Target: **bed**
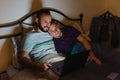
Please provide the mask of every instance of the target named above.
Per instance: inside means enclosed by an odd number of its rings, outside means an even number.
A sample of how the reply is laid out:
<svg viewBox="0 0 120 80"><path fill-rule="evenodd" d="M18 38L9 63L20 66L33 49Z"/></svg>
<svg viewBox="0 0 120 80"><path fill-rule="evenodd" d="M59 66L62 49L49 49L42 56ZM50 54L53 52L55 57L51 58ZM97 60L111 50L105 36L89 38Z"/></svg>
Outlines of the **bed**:
<svg viewBox="0 0 120 80"><path fill-rule="evenodd" d="M84 69L80 69L71 73L70 74L60 78L62 79L60 80L120 80L120 68L119 70L120 64L120 53L113 50L109 48L103 46L96 43L91 43L92 47L93 48L95 53L99 53L100 54L95 54L104 62L103 65L99 66L92 62L89 62L87 63L85 68ZM19 51L20 47L20 42L25 33L29 32L32 28L27 26L35 25L30 21L30 23L28 19L33 19L35 14L40 10L33 12L25 15L21 18L13 22L8 23L4 24L0 24L0 28L7 28L13 26L19 25L19 32L15 34L6 35L2 36L0 36L0 39L5 39L10 38L11 42L10 48L10 54L12 54L12 62L8 67L6 71L8 74L10 78L10 80L46 80L48 79L44 78L45 75L40 72L31 70L27 68L23 69L21 64L18 62L18 58L17 55ZM41 8L44 9L49 9L51 11L52 15L57 14L64 17L64 20L58 20L58 18L53 17L53 19L62 25L66 25L66 21L66 19L68 23L67 24L69 24L73 26L77 29L81 31L82 34L86 36L87 32L86 34L84 30L82 27L82 22L83 14L79 14L81 15L76 19L77 18L70 18L60 11L52 8ZM85 37L88 39L89 41L89 37Z"/></svg>

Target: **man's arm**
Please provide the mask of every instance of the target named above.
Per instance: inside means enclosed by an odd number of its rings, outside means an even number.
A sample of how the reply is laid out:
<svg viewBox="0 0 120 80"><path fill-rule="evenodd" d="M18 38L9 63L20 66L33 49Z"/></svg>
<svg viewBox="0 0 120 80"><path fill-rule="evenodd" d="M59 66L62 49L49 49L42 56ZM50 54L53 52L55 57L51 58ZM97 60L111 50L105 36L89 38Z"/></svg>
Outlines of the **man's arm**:
<svg viewBox="0 0 120 80"><path fill-rule="evenodd" d="M86 49L86 50L90 50L89 58L90 60L95 62L96 64L101 65L102 63L94 54L92 50L91 46L87 40L80 34L77 38L77 40L81 42L84 46Z"/></svg>
<svg viewBox="0 0 120 80"><path fill-rule="evenodd" d="M28 67L36 70L43 71L47 70L49 67L47 67L51 65L46 63L45 64L41 64L37 62L35 62L28 58L26 57L30 54L28 52L22 51L21 52L19 55L19 57L23 64Z"/></svg>

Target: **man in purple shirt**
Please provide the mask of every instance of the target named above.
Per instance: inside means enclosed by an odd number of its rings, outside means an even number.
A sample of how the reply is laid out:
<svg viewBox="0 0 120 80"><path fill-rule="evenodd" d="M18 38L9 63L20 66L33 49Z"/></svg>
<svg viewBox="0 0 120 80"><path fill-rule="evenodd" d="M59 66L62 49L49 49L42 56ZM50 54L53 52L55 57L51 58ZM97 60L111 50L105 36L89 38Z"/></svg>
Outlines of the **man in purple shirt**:
<svg viewBox="0 0 120 80"><path fill-rule="evenodd" d="M96 64L101 65L102 63L94 54L90 45L88 41L83 37L79 31L74 28L70 26L66 26L60 29L60 27L59 29L60 25L56 23L52 22L54 23L51 23L51 24L48 31L50 35L51 34L54 38L53 38L55 45L56 49L58 53L64 53L62 54L67 55L79 53L86 50L90 50L90 53L88 59L95 62ZM75 48L76 47L78 48Z"/></svg>

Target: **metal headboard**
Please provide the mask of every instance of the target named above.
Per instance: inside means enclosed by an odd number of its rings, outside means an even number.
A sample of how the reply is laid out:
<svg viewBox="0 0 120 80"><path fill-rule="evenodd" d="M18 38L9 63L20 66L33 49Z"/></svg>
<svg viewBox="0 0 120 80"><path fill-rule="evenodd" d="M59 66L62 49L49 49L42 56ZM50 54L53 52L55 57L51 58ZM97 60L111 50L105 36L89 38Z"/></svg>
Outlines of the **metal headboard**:
<svg viewBox="0 0 120 80"><path fill-rule="evenodd" d="M25 20L34 15L38 12L40 11L38 9L37 11L30 13L29 13L25 15L19 19L15 21L7 23L1 24L0 23L0 28L2 28L13 27L14 25L23 24L28 24L23 22L25 21ZM60 11L56 9L50 8L41 8L44 9L46 9L50 11L55 12L61 15L67 19L71 21L79 21L81 25L82 23L83 14L80 14L80 17L78 19L72 18L71 18L67 16L63 13ZM8 35L0 36L0 39L10 38L11 37L18 36L22 34L22 32L18 32L20 33ZM65 25L63 23L56 19L53 19L58 22L60 22L58 23ZM29 24L27 25L32 25L33 23ZM41 9L40 9L40 10L41 10Z"/></svg>

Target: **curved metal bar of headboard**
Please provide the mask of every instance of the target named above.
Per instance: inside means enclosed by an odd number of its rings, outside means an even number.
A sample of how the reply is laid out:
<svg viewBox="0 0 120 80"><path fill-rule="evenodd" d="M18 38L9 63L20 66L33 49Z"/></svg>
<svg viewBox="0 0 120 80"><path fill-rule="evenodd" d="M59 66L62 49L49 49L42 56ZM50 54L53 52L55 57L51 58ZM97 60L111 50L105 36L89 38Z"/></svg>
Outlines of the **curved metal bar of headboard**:
<svg viewBox="0 0 120 80"><path fill-rule="evenodd" d="M19 19L15 21L7 23L1 24L0 23L0 28L12 27L13 26L19 24L25 24L23 22L28 18L32 16L41 10L41 9L36 11L35 12L29 13L25 15ZM73 21L80 21L80 24L82 24L82 20L83 14L80 14L80 18L77 19L71 18L67 16L63 13L60 11L53 8L41 8L44 9L46 9L50 11L55 12L62 15L63 16L67 19ZM0 36L0 39L8 38L20 35L23 33L21 31L20 33L9 35ZM60 22L57 20L56 21L58 22L64 25L64 24ZM32 22L31 26L33 24ZM82 16L81 17L81 15L82 15ZM55 20L55 19L54 18L54 20ZM29 25L29 24L28 23L28 25Z"/></svg>
<svg viewBox="0 0 120 80"><path fill-rule="evenodd" d="M23 34L21 33L23 32L18 32L20 33L10 35L0 36L0 39L10 38L11 37L15 37Z"/></svg>
<svg viewBox="0 0 120 80"><path fill-rule="evenodd" d="M33 15L37 13L38 12L40 11L38 10L32 13L29 13L25 15L19 19L15 21L7 23L1 24L0 23L0 28L2 27L6 28L4 27L10 27L14 25L20 24L21 23L28 18ZM78 21L83 22L81 21L80 21L82 17L81 17L78 19L74 19L67 16L63 13L62 12L52 8L41 8L44 9L46 9L60 14L66 18L67 19L73 21ZM40 9L40 10L41 10L41 9Z"/></svg>

